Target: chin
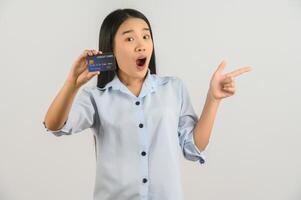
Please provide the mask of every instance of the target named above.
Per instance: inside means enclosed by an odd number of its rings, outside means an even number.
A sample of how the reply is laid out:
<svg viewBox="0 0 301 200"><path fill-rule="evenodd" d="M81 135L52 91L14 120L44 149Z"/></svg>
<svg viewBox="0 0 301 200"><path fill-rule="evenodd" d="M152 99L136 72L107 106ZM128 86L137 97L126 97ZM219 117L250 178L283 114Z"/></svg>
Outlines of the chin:
<svg viewBox="0 0 301 200"><path fill-rule="evenodd" d="M142 78L144 78L146 76L147 72L147 69L146 71L142 71L138 72L135 73L137 77Z"/></svg>

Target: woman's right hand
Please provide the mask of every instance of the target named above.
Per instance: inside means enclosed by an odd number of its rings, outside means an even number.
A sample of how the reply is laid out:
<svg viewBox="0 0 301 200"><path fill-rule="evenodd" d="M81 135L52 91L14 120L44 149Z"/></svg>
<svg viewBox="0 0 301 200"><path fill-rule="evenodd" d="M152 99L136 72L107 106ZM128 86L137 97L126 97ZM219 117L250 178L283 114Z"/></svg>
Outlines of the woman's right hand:
<svg viewBox="0 0 301 200"><path fill-rule="evenodd" d="M86 83L96 75L97 75L101 73L99 71L93 72L89 72L87 66L88 64L86 60L87 56L91 56L99 54L103 54L102 53L101 51L93 50L84 50L76 60L73 64L68 76L67 81L69 83L77 89L78 89L83 85Z"/></svg>

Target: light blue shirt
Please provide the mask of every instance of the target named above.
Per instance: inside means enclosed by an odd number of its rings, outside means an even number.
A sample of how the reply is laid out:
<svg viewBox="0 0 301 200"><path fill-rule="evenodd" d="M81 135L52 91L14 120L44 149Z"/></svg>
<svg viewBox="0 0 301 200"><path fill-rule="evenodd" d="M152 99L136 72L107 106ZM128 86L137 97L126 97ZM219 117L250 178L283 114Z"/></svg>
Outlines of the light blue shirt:
<svg viewBox="0 0 301 200"><path fill-rule="evenodd" d="M197 161L202 165L205 161L203 153L195 145L193 137L193 131L198 119L192 106L188 92L180 78L150 74L149 69L138 98L119 80L118 75L102 89L95 86L83 88L76 97L69 113L68 119L63 127L57 131L46 130L58 136L67 135L78 133L88 128L92 130L96 138L97 165L94 192L94 200L183 200L181 181L179 155L183 154L186 159L193 161Z"/></svg>

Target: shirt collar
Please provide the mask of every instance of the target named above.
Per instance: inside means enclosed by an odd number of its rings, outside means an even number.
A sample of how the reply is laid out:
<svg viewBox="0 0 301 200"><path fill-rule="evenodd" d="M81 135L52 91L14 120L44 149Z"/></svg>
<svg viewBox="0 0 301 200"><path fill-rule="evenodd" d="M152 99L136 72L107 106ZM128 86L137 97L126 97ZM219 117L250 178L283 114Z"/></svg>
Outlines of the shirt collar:
<svg viewBox="0 0 301 200"><path fill-rule="evenodd" d="M141 98L152 92L154 92L156 87L155 75L151 74L150 73L150 69L148 69L147 72L146 76L144 81L139 95L138 98ZM105 85L104 89L108 89L110 88L113 90L120 90L120 91L134 96L129 90L120 80L116 73L115 74L114 79Z"/></svg>

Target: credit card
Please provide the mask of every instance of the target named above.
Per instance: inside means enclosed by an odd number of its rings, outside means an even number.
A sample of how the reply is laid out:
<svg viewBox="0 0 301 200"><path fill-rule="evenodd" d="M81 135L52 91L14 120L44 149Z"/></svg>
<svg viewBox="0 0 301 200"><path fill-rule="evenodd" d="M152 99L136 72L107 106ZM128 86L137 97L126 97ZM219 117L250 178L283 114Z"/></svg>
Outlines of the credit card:
<svg viewBox="0 0 301 200"><path fill-rule="evenodd" d="M88 71L91 72L100 71L104 71L115 70L116 69L116 65L115 58L113 54L114 53L104 53L100 54L92 56L87 56L86 59L88 63Z"/></svg>

